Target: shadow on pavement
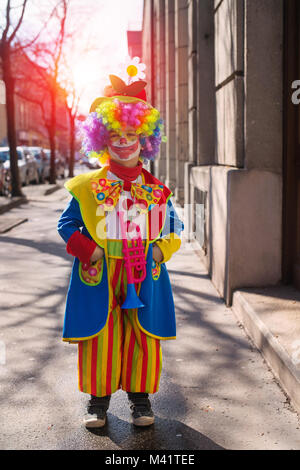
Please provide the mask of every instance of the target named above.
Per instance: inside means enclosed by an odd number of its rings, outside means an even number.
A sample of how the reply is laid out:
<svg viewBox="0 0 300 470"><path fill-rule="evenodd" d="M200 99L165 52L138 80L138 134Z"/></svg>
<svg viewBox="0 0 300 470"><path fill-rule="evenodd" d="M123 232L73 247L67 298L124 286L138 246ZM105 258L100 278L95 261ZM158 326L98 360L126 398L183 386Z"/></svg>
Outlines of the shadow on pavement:
<svg viewBox="0 0 300 470"><path fill-rule="evenodd" d="M201 433L184 424L179 421L161 418L157 416L154 424L148 427L140 428L108 412L107 423L104 428L86 430L85 445L88 449L95 450L119 449L120 450L222 450L223 448ZM75 442L77 441L73 435L72 443L65 441L62 448L67 449L77 449ZM110 445L104 444L106 439L110 440Z"/></svg>

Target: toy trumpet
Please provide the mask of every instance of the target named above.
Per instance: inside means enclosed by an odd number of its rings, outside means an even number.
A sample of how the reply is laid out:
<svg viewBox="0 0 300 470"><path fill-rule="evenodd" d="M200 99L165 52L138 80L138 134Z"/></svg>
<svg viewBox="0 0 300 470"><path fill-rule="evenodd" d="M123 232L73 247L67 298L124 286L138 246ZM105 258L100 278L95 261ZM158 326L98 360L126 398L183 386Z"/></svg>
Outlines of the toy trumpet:
<svg viewBox="0 0 300 470"><path fill-rule="evenodd" d="M127 292L126 299L120 308L134 308L143 307L144 305L136 293L135 284L143 281L146 276L146 263L144 247L143 245L141 236L139 235L131 239L132 243L131 247L128 246L127 233L127 227L123 217L124 216L123 212L118 211L117 213L119 217L120 222L123 246L124 262L127 275ZM139 275L138 277L134 275L134 269Z"/></svg>

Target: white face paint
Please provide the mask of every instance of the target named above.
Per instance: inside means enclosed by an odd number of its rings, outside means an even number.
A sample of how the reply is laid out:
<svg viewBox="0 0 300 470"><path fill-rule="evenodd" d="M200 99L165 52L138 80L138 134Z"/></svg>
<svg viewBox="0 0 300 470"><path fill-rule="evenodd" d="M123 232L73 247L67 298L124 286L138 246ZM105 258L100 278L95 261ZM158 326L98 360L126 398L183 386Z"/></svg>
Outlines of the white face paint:
<svg viewBox="0 0 300 470"><path fill-rule="evenodd" d="M114 159L120 162L128 161L133 159L139 156L141 149L139 138L136 134L134 130L127 129L121 135L117 133L112 131L110 134L110 139L108 145L108 149L111 156Z"/></svg>

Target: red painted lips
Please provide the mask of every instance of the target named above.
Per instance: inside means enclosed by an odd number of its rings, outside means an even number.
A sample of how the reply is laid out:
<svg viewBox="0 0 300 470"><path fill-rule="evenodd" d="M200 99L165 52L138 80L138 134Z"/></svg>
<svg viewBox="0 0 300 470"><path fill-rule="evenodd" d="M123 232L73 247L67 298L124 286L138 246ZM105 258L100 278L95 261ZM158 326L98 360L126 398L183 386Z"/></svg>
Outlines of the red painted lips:
<svg viewBox="0 0 300 470"><path fill-rule="evenodd" d="M134 144L130 146L126 146L122 147L118 146L110 145L111 150L121 158L125 159L133 153L138 149L139 141L138 139Z"/></svg>

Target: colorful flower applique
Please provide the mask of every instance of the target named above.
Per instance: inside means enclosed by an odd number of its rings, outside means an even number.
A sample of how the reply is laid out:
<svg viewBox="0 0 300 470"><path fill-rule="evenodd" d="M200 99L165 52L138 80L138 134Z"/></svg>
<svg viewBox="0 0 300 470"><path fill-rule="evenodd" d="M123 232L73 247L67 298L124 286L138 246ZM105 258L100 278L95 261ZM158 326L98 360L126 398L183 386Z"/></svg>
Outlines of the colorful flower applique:
<svg viewBox="0 0 300 470"><path fill-rule="evenodd" d="M157 280L158 279L160 275L161 267L159 263L155 262L154 258L152 261L152 276L153 280Z"/></svg>
<svg viewBox="0 0 300 470"><path fill-rule="evenodd" d="M100 210L102 210L103 216L105 211L111 211L115 208L120 197L120 195L123 190L123 181L117 180L110 180L106 178L91 179L91 189ZM158 204L163 196L163 185L153 184L146 185L137 183L131 183L131 195L133 199L133 202L137 210L141 213L147 213L156 204Z"/></svg>
<svg viewBox="0 0 300 470"><path fill-rule="evenodd" d="M83 282L90 285L96 285L100 283L102 277L103 269L103 259L99 259L95 264L84 263L80 263L79 268L80 272L80 276Z"/></svg>

